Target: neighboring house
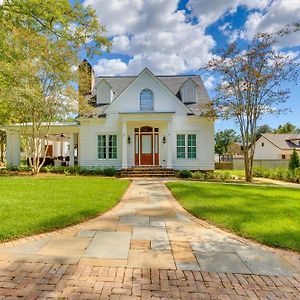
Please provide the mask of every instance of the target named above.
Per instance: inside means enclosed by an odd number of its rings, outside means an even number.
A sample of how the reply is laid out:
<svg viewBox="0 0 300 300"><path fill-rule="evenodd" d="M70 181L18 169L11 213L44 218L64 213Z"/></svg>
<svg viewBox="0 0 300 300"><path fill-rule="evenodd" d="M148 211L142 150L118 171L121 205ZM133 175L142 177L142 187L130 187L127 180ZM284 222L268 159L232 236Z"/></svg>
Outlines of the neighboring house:
<svg viewBox="0 0 300 300"><path fill-rule="evenodd" d="M257 140L255 146L255 151L254 160L270 160L289 159L295 148L300 156L300 134L277 134L267 133L261 135Z"/></svg>
<svg viewBox="0 0 300 300"><path fill-rule="evenodd" d="M227 147L227 153L233 155L243 155L243 146L242 142L231 142Z"/></svg>
<svg viewBox="0 0 300 300"><path fill-rule="evenodd" d="M50 138L55 140L48 155L59 152L55 148L62 148L59 144L60 135L63 142L69 141L69 152L65 155L69 156L70 165L77 161L80 166L93 167L114 167L118 169L124 169L136 166L160 166L172 169L191 169L214 170L214 120L206 115L206 108L210 101L200 76L194 75L155 76L147 67L137 76L101 76L94 78L92 69L88 62L84 61L87 72L86 80L79 79L79 91L93 107L89 112L79 115L74 123L56 123L51 127ZM10 164L19 164L19 125L5 126L8 136L8 160ZM75 161L74 153L78 151L78 156ZM85 80L84 87L80 85Z"/></svg>

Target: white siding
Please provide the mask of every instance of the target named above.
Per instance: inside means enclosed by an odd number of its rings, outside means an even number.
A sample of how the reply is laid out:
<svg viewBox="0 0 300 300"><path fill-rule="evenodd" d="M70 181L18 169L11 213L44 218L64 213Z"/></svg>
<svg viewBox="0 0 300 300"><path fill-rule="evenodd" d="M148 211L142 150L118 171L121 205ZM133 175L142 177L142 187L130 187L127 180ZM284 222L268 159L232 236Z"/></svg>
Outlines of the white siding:
<svg viewBox="0 0 300 300"><path fill-rule="evenodd" d="M104 119L99 119L83 122L81 124L79 139L79 163L81 166L92 167L92 166L99 167L112 167L121 168L121 155L122 151L121 132L121 127L118 120L118 116L111 116ZM116 134L118 147L117 159L98 159L98 135L102 134Z"/></svg>
<svg viewBox="0 0 300 300"><path fill-rule="evenodd" d="M276 159L281 159L281 150L273 144L266 139L265 137L261 136L257 141L255 146L255 150L254 159L271 159L269 160ZM264 145L264 146L262 145L263 143Z"/></svg>
<svg viewBox="0 0 300 300"><path fill-rule="evenodd" d="M173 121L172 128L172 161L174 170L175 169L212 170L214 169L214 121L203 118L201 119L196 119L186 116L176 116ZM177 134L196 134L197 144L197 150L196 159L178 159L176 145L177 147Z"/></svg>
<svg viewBox="0 0 300 300"><path fill-rule="evenodd" d="M151 75L146 72L137 78L135 82L124 91L111 105L107 111L108 113L131 112L140 112L140 93L143 89L147 88L153 91L154 97L154 111L159 112L175 112L178 114L186 114L187 111L182 103L163 86L155 79L155 81L151 76Z"/></svg>

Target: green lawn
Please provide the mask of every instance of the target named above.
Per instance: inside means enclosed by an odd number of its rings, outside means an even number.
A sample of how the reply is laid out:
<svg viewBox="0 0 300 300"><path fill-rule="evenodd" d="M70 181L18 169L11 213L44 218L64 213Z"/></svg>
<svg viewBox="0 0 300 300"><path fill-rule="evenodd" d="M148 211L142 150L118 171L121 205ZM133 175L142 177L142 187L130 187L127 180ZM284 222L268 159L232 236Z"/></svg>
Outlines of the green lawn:
<svg viewBox="0 0 300 300"><path fill-rule="evenodd" d="M47 176L43 177L0 177L0 241L6 240L25 235L47 231L52 229L65 227L65 226L77 223L106 211L117 204L129 185L129 181L109 178L70 176Z"/></svg>
<svg viewBox="0 0 300 300"><path fill-rule="evenodd" d="M243 170L215 170L216 173L224 174L225 173L232 175L232 176L245 177L245 171Z"/></svg>
<svg viewBox="0 0 300 300"><path fill-rule="evenodd" d="M300 251L300 189L276 187L254 186L226 184L183 182L170 182L167 185L182 206L191 213L199 218L207 220L219 226L233 231L242 236L251 238L266 244Z"/></svg>

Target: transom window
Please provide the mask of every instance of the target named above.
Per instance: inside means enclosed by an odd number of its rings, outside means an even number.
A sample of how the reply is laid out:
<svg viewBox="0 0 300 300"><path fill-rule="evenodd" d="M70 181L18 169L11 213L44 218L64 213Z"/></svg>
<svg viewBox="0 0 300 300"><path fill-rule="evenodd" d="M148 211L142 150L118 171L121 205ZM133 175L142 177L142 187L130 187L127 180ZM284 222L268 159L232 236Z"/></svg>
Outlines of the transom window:
<svg viewBox="0 0 300 300"><path fill-rule="evenodd" d="M154 109L154 97L153 92L149 89L143 89L140 94L140 111L153 111Z"/></svg>
<svg viewBox="0 0 300 300"><path fill-rule="evenodd" d="M186 158L191 159L195 159L196 157L196 134L178 134L177 137L177 158L184 159Z"/></svg>
<svg viewBox="0 0 300 300"><path fill-rule="evenodd" d="M117 135L98 135L98 159L117 159Z"/></svg>

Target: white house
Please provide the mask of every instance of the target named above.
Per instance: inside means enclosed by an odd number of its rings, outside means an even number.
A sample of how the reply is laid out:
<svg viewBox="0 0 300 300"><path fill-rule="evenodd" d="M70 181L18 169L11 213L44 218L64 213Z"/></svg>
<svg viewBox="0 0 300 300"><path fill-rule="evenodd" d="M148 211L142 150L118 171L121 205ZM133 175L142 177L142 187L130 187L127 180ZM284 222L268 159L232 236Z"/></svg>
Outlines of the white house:
<svg viewBox="0 0 300 300"><path fill-rule="evenodd" d="M211 102L199 75L170 75L156 76L146 67L138 76L101 76L94 78L93 72L90 73L90 80L87 91L79 87L79 91L84 94L93 107L89 112L78 116L75 123L55 123L51 128L49 139L53 140L51 150L46 155L58 159L63 155L69 156L69 164L73 165L77 161L79 166L94 167L114 167L118 169L125 169L136 166L159 166L172 169L187 169L214 170L214 120L205 113L207 104ZM20 132L18 124L4 127L7 132L7 159L9 164L18 165L20 158ZM61 142L69 142L68 152L56 157L58 152L56 148L63 149ZM85 65L91 66L84 60Z"/></svg>
<svg viewBox="0 0 300 300"><path fill-rule="evenodd" d="M294 149L300 154L300 134L277 134L267 133L261 135L257 140L255 146L255 151L254 160L285 160L289 159Z"/></svg>

